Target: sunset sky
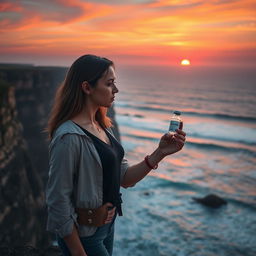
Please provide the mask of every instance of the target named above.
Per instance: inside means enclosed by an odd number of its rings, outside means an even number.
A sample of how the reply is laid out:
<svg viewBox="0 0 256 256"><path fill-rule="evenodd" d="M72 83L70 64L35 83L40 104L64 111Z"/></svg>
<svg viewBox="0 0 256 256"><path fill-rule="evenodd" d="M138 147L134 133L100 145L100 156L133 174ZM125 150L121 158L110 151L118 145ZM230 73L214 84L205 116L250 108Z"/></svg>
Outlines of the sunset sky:
<svg viewBox="0 0 256 256"><path fill-rule="evenodd" d="M80 55L90 53L108 57L121 64L152 65L178 65L182 59L189 59L192 65L218 65L256 67L256 0L250 0L179 0L129 0L125 1L113 0L109 1L97 0L92 1L74 0L14 0L6 1L0 0L0 28L1 32L0 45L1 57L0 62L31 63L38 65L58 65L67 66Z"/></svg>

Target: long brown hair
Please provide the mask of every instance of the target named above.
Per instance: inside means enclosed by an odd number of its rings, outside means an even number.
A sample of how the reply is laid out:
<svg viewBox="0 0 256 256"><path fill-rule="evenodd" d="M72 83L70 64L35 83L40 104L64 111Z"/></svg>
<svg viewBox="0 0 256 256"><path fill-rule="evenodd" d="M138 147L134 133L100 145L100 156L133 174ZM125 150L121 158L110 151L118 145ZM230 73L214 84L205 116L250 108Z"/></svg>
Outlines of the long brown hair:
<svg viewBox="0 0 256 256"><path fill-rule="evenodd" d="M96 86L97 82L108 69L110 66L114 66L114 64L111 60L93 55L83 55L76 60L71 66L68 72L64 81L57 90L55 97L54 103L51 111L46 130L48 132L50 140L52 138L54 132L61 124L75 116L77 114L81 112L85 104L86 97L81 88L81 84L86 80L92 87ZM95 119L105 128L111 127L111 119L107 115L107 108L101 106L96 113Z"/></svg>

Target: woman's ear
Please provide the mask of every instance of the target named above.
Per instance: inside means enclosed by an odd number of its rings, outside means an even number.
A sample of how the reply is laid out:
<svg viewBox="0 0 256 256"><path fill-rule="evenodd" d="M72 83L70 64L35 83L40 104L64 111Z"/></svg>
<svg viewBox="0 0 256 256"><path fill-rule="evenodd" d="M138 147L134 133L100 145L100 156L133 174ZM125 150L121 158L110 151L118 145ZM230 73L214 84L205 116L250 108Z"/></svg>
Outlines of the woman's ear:
<svg viewBox="0 0 256 256"><path fill-rule="evenodd" d="M86 81L84 81L81 86L82 89L85 94L89 95L91 93L91 89L90 84Z"/></svg>

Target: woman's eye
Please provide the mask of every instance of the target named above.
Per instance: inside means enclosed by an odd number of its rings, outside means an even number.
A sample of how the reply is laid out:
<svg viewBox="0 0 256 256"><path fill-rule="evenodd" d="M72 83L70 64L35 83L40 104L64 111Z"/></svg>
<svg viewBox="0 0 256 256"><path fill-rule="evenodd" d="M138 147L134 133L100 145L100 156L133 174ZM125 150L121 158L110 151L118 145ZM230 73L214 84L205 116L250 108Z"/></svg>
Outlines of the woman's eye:
<svg viewBox="0 0 256 256"><path fill-rule="evenodd" d="M110 82L112 83L108 83L108 86L116 86L116 82Z"/></svg>

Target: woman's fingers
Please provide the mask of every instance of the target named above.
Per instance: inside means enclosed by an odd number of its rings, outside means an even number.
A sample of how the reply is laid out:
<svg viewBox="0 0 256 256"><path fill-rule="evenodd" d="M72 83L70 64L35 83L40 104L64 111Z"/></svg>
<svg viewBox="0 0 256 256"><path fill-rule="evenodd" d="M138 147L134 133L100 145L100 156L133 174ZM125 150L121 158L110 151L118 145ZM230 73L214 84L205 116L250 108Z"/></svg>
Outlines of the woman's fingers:
<svg viewBox="0 0 256 256"><path fill-rule="evenodd" d="M116 208L115 206L114 208L113 208L109 210L108 209L108 213L105 223L106 224L111 222L115 214Z"/></svg>
<svg viewBox="0 0 256 256"><path fill-rule="evenodd" d="M180 140L184 142L186 140L185 136L181 135L176 133L175 135L174 133L174 137L176 140Z"/></svg>
<svg viewBox="0 0 256 256"><path fill-rule="evenodd" d="M180 129L177 129L176 131L177 133L175 134L179 134L185 137L186 137L186 133Z"/></svg>
<svg viewBox="0 0 256 256"><path fill-rule="evenodd" d="M106 206L110 208L114 207L113 206L113 204L109 202L105 203Z"/></svg>
<svg viewBox="0 0 256 256"><path fill-rule="evenodd" d="M167 133L163 136L163 138L164 140L169 142L172 143L174 138L176 142L177 141L180 141L184 142L186 139L186 133L180 130L177 130L177 132L173 134Z"/></svg>
<svg viewBox="0 0 256 256"><path fill-rule="evenodd" d="M184 146L186 138L186 133L178 129L177 131L178 132L174 134L174 138L176 142L179 149L180 149Z"/></svg>
<svg viewBox="0 0 256 256"><path fill-rule="evenodd" d="M108 211L108 216L109 216L113 217L115 213L116 207L114 207L114 208Z"/></svg>
<svg viewBox="0 0 256 256"><path fill-rule="evenodd" d="M177 143L182 144L184 145L186 138L186 133L184 131L177 129L175 135L174 133L174 138Z"/></svg>
<svg viewBox="0 0 256 256"><path fill-rule="evenodd" d="M177 139L176 144L178 147L178 149L180 149L184 146L185 142L180 140L178 140Z"/></svg>
<svg viewBox="0 0 256 256"><path fill-rule="evenodd" d="M164 140L168 143L169 143L173 142L174 136L174 134L168 133L166 133L164 137Z"/></svg>

